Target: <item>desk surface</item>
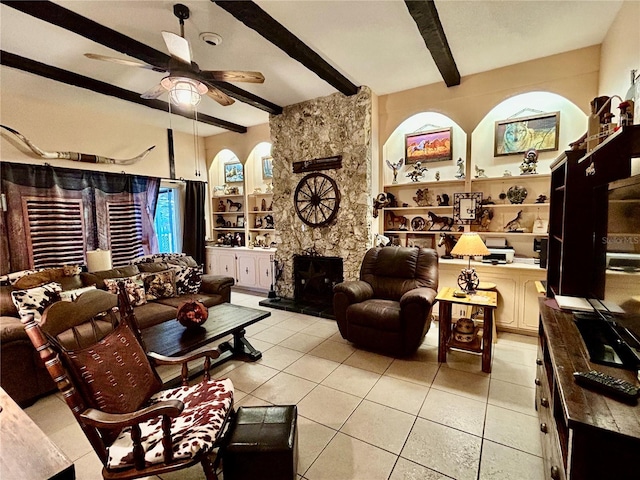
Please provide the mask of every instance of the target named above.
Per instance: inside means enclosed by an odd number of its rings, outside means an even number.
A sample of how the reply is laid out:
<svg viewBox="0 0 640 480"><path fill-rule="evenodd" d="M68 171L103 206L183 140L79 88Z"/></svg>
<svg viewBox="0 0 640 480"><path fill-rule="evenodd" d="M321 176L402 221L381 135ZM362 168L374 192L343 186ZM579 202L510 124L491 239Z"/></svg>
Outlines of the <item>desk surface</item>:
<svg viewBox="0 0 640 480"><path fill-rule="evenodd" d="M491 308L497 308L497 292L493 291L478 291L465 297L456 297L453 295L454 291L460 291L459 289L451 287L442 287L439 291L436 297L435 301L444 301L468 305L483 306Z"/></svg>
<svg viewBox="0 0 640 480"><path fill-rule="evenodd" d="M43 479L70 480L75 479L75 469L73 464L14 401L0 387L0 436L2 440L0 444L0 479Z"/></svg>

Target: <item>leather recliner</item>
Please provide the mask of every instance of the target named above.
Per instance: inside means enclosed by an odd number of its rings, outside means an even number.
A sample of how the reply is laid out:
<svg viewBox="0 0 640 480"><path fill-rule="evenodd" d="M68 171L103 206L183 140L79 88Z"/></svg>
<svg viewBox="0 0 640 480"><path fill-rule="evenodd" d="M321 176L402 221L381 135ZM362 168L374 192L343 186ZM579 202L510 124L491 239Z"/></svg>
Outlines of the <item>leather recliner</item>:
<svg viewBox="0 0 640 480"><path fill-rule="evenodd" d="M359 280L343 282L334 286L333 308L340 332L343 338L367 349L399 357L411 355L417 350L429 329L432 308L437 293L438 283L438 256L434 249L403 247L376 247L367 251L362 262Z"/></svg>

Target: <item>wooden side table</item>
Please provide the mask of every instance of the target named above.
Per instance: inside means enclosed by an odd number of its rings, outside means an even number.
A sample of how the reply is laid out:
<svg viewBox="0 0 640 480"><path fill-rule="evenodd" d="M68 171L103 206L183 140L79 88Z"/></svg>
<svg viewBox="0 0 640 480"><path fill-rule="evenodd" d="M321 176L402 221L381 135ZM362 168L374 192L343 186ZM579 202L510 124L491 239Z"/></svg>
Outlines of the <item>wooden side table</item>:
<svg viewBox="0 0 640 480"><path fill-rule="evenodd" d="M435 300L439 302L439 331L438 362L446 363L447 349L452 348L482 353L482 372L491 373L492 340L494 319L492 314L497 307L497 291L480 291L464 297L454 297L453 293L459 289L451 287L444 287L438 293ZM475 306L483 309L484 324L481 345L477 340L468 344L456 341L451 337L452 319L452 307L453 303L468 306Z"/></svg>

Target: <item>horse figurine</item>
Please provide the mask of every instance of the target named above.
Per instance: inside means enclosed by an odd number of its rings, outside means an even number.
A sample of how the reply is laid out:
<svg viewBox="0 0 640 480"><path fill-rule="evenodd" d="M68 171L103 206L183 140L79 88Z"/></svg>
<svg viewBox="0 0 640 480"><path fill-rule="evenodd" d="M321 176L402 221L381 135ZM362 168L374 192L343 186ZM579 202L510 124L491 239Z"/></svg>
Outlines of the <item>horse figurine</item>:
<svg viewBox="0 0 640 480"><path fill-rule="evenodd" d="M420 162L416 162L414 165L414 170L405 175L409 178L414 182L418 182L425 174L428 170L426 167L422 167Z"/></svg>
<svg viewBox="0 0 640 480"><path fill-rule="evenodd" d="M445 254L440 258L447 259L452 259L451 251L457 242L457 240L452 234L441 233L439 242L438 242L437 246L440 247L444 245L445 249Z"/></svg>
<svg viewBox="0 0 640 480"><path fill-rule="evenodd" d="M455 220L451 217L439 216L430 211L427 211L431 224L428 230L439 230L443 231L444 230L451 231ZM435 228L438 224L441 228Z"/></svg>
<svg viewBox="0 0 640 480"><path fill-rule="evenodd" d="M396 229L396 225L398 230L408 230L407 224L408 220L405 216L396 216L394 212L388 211L384 213L387 215L386 222L387 228Z"/></svg>
<svg viewBox="0 0 640 480"><path fill-rule="evenodd" d="M238 212L242 210L242 203L238 202L235 202L230 199L227 199L227 204L229 204L229 212L233 211ZM235 210L232 210L232 208L235 208Z"/></svg>

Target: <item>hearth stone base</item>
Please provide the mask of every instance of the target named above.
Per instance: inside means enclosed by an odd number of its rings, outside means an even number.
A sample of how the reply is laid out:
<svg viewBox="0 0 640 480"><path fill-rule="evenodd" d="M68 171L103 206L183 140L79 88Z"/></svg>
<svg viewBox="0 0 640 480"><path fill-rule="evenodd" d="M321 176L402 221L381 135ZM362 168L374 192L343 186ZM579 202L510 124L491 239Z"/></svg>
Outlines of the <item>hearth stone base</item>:
<svg viewBox="0 0 640 480"><path fill-rule="evenodd" d="M259 305L280 310L296 312L311 316L313 316L335 320L335 318L332 305L323 305L305 304L300 302L296 302L294 299L278 298L268 298L259 302Z"/></svg>

